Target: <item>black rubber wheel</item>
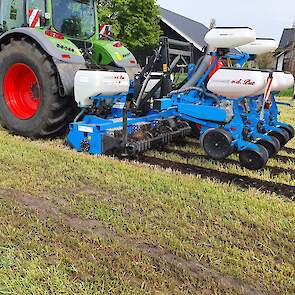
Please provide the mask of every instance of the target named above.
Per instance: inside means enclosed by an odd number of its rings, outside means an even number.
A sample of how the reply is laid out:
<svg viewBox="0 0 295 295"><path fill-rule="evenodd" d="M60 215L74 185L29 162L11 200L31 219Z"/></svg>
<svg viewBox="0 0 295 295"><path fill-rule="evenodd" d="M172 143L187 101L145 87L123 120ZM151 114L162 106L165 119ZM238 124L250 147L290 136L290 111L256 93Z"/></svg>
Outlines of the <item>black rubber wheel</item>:
<svg viewBox="0 0 295 295"><path fill-rule="evenodd" d="M50 58L35 44L24 38L20 40L11 39L7 45L2 46L0 53L0 120L3 126L15 134L32 138L51 137L63 133L67 128L74 115L74 100L71 98L59 96L56 70ZM30 78L27 82L25 75L21 75L22 71L15 70L20 64L23 69L27 68L33 78L36 82L29 86ZM30 112L30 104L33 97L38 98L39 102L34 106L34 110ZM15 86L15 82L23 86L19 88L24 89L27 83L30 88L23 92ZM18 105L11 106L15 94L19 101ZM22 112L22 104L25 104L26 111ZM31 93L31 100L27 100L28 93ZM18 77L12 84L13 77ZM11 77L9 75L14 71Z"/></svg>
<svg viewBox="0 0 295 295"><path fill-rule="evenodd" d="M271 135L271 140L263 139L259 140L257 143L261 145L267 149L269 156L269 158L271 158L275 156L280 150L281 148L280 143L278 139L272 136Z"/></svg>
<svg viewBox="0 0 295 295"><path fill-rule="evenodd" d="M295 135L295 131L293 127L294 126L288 125L286 126L281 126L280 129L287 131L289 135L289 140L293 139Z"/></svg>
<svg viewBox="0 0 295 295"><path fill-rule="evenodd" d="M278 139L280 143L281 147L285 146L288 142L290 139L288 132L285 130L281 129L278 131L272 131L267 135L269 135Z"/></svg>
<svg viewBox="0 0 295 295"><path fill-rule="evenodd" d="M239 157L241 165L242 166L250 170L258 170L263 169L266 165L268 161L269 157L268 152L266 148L258 144L257 143L258 149L259 147L258 151L249 149L246 149L240 152Z"/></svg>
<svg viewBox="0 0 295 295"><path fill-rule="evenodd" d="M217 160L221 160L226 158L232 154L234 150L234 148L232 144L232 137L230 133L223 129L220 128L216 129L208 130L203 136L201 140L202 144L203 147L207 155L212 159Z"/></svg>

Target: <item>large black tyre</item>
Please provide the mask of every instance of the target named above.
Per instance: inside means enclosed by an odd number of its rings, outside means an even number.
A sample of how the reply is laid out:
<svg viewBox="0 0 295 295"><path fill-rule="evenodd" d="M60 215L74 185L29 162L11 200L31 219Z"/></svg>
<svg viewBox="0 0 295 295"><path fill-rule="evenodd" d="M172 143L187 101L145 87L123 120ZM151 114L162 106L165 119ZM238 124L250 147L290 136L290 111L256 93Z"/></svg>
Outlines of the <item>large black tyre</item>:
<svg viewBox="0 0 295 295"><path fill-rule="evenodd" d="M10 42L2 47L0 53L0 120L3 126L15 134L27 137L33 138L52 137L62 133L67 129L68 124L74 115L74 103L72 98L64 97L60 97L58 89L57 75L56 70L49 56L45 53L35 44L24 38L20 40L11 39ZM32 94L35 90L36 95L39 99L39 104L35 112L32 112L32 116L22 117L17 115L10 107L7 96L11 99L12 93L7 94L6 86L9 74L15 65L21 65L31 70L38 83L38 87L32 88ZM15 83L25 83L22 76L19 73ZM19 91L14 84L11 84L15 92ZM21 94L16 95L21 96Z"/></svg>

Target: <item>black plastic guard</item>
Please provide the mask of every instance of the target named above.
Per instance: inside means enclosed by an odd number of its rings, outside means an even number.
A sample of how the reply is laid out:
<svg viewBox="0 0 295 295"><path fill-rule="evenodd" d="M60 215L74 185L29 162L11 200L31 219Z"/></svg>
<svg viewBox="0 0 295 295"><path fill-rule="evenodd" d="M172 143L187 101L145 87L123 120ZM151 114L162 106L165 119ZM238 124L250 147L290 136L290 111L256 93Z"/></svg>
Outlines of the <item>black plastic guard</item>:
<svg viewBox="0 0 295 295"><path fill-rule="evenodd" d="M74 84L75 76L78 70L82 69L86 69L86 65L84 64L77 64L65 63L59 60L55 59L53 59L57 69L59 77L59 87L60 87L59 91L61 96L73 96L74 94Z"/></svg>

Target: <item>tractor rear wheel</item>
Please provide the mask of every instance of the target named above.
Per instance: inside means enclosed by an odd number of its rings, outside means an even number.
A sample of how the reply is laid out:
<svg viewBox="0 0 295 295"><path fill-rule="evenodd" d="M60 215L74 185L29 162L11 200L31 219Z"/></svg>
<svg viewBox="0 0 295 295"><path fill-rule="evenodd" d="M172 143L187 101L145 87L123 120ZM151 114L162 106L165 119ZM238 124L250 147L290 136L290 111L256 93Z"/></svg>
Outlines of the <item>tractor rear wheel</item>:
<svg viewBox="0 0 295 295"><path fill-rule="evenodd" d="M20 40L11 39L10 43L3 46L0 52L0 120L3 126L15 134L33 138L48 137L52 137L65 131L69 122L73 115L73 100L67 97L60 97L59 95L56 70L50 58L42 51L38 48L36 44L24 39Z"/></svg>

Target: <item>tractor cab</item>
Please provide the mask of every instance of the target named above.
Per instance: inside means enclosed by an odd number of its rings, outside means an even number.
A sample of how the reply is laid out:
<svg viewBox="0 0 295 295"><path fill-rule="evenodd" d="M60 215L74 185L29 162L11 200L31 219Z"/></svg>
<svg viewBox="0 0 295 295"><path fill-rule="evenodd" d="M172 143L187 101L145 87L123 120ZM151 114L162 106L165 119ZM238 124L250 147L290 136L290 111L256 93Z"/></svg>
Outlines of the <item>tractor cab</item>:
<svg viewBox="0 0 295 295"><path fill-rule="evenodd" d="M83 56L89 58L91 64L98 65L110 65L116 67L125 68L132 78L140 69L134 55L120 42L116 41L109 35L102 35L98 21L96 10L95 0L26 0L22 1L16 0L9 0L5 1L0 1L0 34L16 28L28 27L43 31L48 30L53 32L52 36L59 36L69 40L77 46L82 52L87 53Z"/></svg>
<svg viewBox="0 0 295 295"><path fill-rule="evenodd" d="M3 33L14 28L22 27L25 26L26 22L25 17L25 10L24 1L20 1L10 0L8 1L0 1L0 27L1 33Z"/></svg>
<svg viewBox="0 0 295 295"><path fill-rule="evenodd" d="M93 37L96 32L95 5L93 0L82 0L78 1L68 0L52 0L52 24L55 29L66 36L76 39L81 40L87 40L92 37Z"/></svg>
<svg viewBox="0 0 295 295"><path fill-rule="evenodd" d="M67 37L79 40L87 40L96 34L96 21L94 0L53 0L49 1L41 0L24 0L26 1L8 0L10 1L0 1L0 27L4 32L15 28L26 27L30 27L35 28L48 26L52 27L57 31L63 34Z"/></svg>

